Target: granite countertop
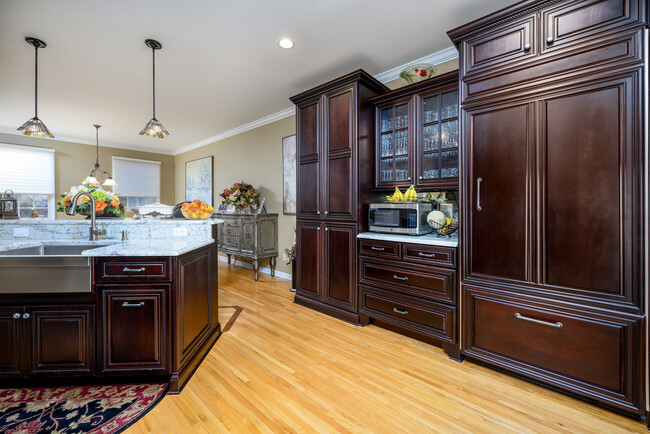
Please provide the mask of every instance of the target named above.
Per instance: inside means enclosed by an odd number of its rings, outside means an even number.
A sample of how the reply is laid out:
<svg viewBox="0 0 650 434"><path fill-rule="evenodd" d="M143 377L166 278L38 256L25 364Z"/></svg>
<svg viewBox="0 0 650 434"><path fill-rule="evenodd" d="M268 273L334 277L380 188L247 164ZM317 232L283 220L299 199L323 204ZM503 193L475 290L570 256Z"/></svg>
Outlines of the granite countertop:
<svg viewBox="0 0 650 434"><path fill-rule="evenodd" d="M436 246L451 247L458 247L458 234L457 232L451 235L451 237L447 236L439 236L434 233L419 236L392 234L373 232L363 232L357 235L357 238L363 239L398 242L413 244L420 244Z"/></svg>
<svg viewBox="0 0 650 434"><path fill-rule="evenodd" d="M0 241L0 256L3 256L2 252L8 250L20 248L35 247L46 245L76 245L89 246L88 249L81 252L81 256L88 257L127 256L178 256L196 249L212 244L215 241L211 238L201 238L197 239L169 240L132 240L124 241L109 239L96 241L82 240L50 240ZM7 257L17 257L16 255L6 256Z"/></svg>
<svg viewBox="0 0 650 434"><path fill-rule="evenodd" d="M111 219L100 219L96 220L98 226L105 224L109 225L114 224L127 224L142 225L155 223L156 224L171 225L180 224L178 223L199 225L203 224L212 225L220 224L224 222L222 219L214 218L203 220L181 219L151 219L153 218L137 219L128 218L124 219L117 218ZM90 219L53 220L43 219L30 219L0 220L0 225L50 225L54 224L67 225L90 225Z"/></svg>

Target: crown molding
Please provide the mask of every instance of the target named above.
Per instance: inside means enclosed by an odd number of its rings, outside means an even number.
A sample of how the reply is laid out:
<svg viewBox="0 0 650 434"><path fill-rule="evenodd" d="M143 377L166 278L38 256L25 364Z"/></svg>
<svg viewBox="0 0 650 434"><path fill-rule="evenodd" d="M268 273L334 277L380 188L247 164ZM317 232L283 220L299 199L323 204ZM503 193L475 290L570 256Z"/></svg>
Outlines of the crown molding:
<svg viewBox="0 0 650 434"><path fill-rule="evenodd" d="M188 146L179 149L173 152L175 156L206 145L243 133L277 121L295 115L295 106L293 106L288 108L251 122L200 141Z"/></svg>
<svg viewBox="0 0 650 434"><path fill-rule="evenodd" d="M449 61L458 58L459 55L457 49L453 46L447 48L399 66L374 76L379 82L386 83L398 79L400 74L405 68L418 64L426 63L435 65Z"/></svg>

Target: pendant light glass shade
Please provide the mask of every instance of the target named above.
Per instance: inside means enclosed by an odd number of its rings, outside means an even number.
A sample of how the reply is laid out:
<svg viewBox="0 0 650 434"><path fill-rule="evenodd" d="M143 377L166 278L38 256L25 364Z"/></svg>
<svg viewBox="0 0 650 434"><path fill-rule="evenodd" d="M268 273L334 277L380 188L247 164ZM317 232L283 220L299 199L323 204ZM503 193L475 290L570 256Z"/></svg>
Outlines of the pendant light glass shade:
<svg viewBox="0 0 650 434"><path fill-rule="evenodd" d="M44 124L37 116L38 88L38 48L46 48L46 44L41 40L31 37L26 37L25 40L28 44L32 45L35 49L35 90L34 94L35 98L35 112L34 117L30 119L17 129L25 135L41 137L47 137L54 138L54 136Z"/></svg>
<svg viewBox="0 0 650 434"><path fill-rule="evenodd" d="M152 119L148 121L144 128L138 134L153 137L163 138L170 134L156 118L155 107L155 51L161 49L162 45L158 41L151 39L146 39L145 44L152 49L153 79L153 115Z"/></svg>
<svg viewBox="0 0 650 434"><path fill-rule="evenodd" d="M96 162L93 169L83 182L83 184L100 184L96 176L97 174L103 179L104 175L109 175L102 185L107 186L114 186L118 185L116 181L112 178L111 173L101 170L98 160L98 132L101 125L93 124L96 129Z"/></svg>

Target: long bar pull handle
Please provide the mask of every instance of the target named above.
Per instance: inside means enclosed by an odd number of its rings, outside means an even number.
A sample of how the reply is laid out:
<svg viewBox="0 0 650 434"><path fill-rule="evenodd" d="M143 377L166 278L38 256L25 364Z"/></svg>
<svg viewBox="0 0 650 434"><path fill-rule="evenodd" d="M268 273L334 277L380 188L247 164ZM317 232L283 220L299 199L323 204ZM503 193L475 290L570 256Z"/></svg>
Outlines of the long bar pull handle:
<svg viewBox="0 0 650 434"><path fill-rule="evenodd" d="M405 310L401 310L397 308L395 308L392 310L396 313L402 314L403 315L407 315L408 313L409 312Z"/></svg>
<svg viewBox="0 0 650 434"><path fill-rule="evenodd" d="M405 276L403 277L396 275L394 275L393 278L399 280L405 281L408 280L408 277Z"/></svg>
<svg viewBox="0 0 650 434"><path fill-rule="evenodd" d="M135 303L123 302L122 307L140 307L144 306L145 303L143 302Z"/></svg>
<svg viewBox="0 0 650 434"><path fill-rule="evenodd" d="M370 248L371 250L380 251L385 251L385 248L381 247L379 247L371 246Z"/></svg>
<svg viewBox="0 0 650 434"><path fill-rule="evenodd" d="M126 267L124 267L123 270L123 272L144 272L146 269L147 268L143 267L135 269L130 268Z"/></svg>
<svg viewBox="0 0 650 434"><path fill-rule="evenodd" d="M418 252L418 256L423 257L430 258L434 258L435 256L435 254L426 254L422 252Z"/></svg>
<svg viewBox="0 0 650 434"><path fill-rule="evenodd" d="M519 313L515 313L515 318L539 324L556 328L560 328L564 325L560 322L549 322L536 319L527 317L524 316Z"/></svg>
<svg viewBox="0 0 650 434"><path fill-rule="evenodd" d="M480 186L481 188L482 178L477 178L477 190L476 197L477 195L476 203L476 207L477 211L481 211L482 210L480 197L481 193Z"/></svg>

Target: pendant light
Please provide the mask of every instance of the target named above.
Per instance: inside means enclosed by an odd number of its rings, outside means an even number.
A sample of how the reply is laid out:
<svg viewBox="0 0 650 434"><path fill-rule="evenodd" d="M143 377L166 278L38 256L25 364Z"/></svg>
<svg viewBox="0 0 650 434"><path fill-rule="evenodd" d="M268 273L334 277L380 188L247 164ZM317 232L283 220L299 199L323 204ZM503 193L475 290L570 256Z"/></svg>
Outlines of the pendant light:
<svg viewBox="0 0 650 434"><path fill-rule="evenodd" d="M99 147L98 142L98 131L101 125L93 124L96 129L96 162L93 169L90 173L88 177L82 182L85 184L98 184L99 182L96 176L97 174L103 179L105 174L109 176L102 185L107 186L116 186L117 184L113 179L110 173L105 171L101 170L98 160L98 151Z"/></svg>
<svg viewBox="0 0 650 434"><path fill-rule="evenodd" d="M156 119L155 110L155 51L162 48L161 44L157 41L152 39L146 39L145 44L152 49L153 69L153 115L152 119L148 121L143 130L138 134L161 138L163 138L169 134L162 124Z"/></svg>
<svg viewBox="0 0 650 434"><path fill-rule="evenodd" d="M26 37L25 40L28 44L32 45L35 49L35 90L34 94L35 98L35 113L34 117L30 119L17 129L18 131L22 131L24 135L31 135L41 137L46 137L54 138L53 134L48 129L41 120L37 117L37 105L38 97L37 93L38 87L38 48L46 48L46 44L41 40L31 37Z"/></svg>

